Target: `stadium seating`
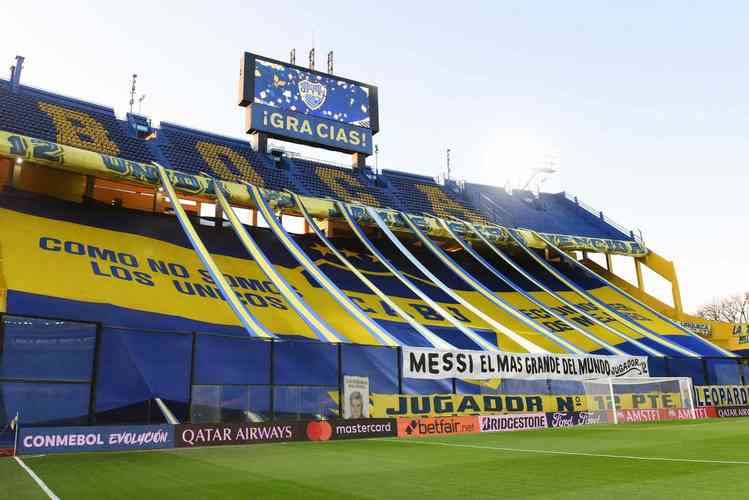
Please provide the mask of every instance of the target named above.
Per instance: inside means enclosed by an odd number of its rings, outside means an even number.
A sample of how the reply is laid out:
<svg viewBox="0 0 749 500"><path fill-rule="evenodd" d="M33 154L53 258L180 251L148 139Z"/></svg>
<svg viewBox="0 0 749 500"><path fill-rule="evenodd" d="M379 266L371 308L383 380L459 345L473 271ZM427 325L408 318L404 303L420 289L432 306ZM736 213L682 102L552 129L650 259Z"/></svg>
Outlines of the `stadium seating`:
<svg viewBox="0 0 749 500"><path fill-rule="evenodd" d="M562 234L621 240L631 240L632 236L624 233L567 198L565 193L541 193L537 195L529 191L517 190L509 194L504 188L466 183L466 194L492 221L505 226L526 228L548 233Z"/></svg>
<svg viewBox="0 0 749 500"><path fill-rule="evenodd" d="M275 167L267 157L254 151L247 142L206 133L162 121L159 133L161 137L157 143L159 149L172 167L192 174L198 174L203 171L225 180L243 180L261 187L277 190L293 189L293 184L286 170Z"/></svg>
<svg viewBox="0 0 749 500"><path fill-rule="evenodd" d="M6 80L0 80L0 129L146 163L158 161L168 167L194 174L205 171L225 180L242 180L273 190L291 190L299 193L380 207L388 207L413 213L425 213L447 218L454 216L478 223L493 222L513 227L523 227L543 232L623 240L633 239L631 235L625 233L566 197L564 193L535 195L525 190L509 194L501 188L467 183L459 196L427 177L387 170L382 177L385 186L352 169L296 157L286 157L277 165L266 155L258 153L245 141L162 122L154 140L146 141L130 136L128 123L117 119L113 109L25 86L12 93Z"/></svg>
<svg viewBox="0 0 749 500"><path fill-rule="evenodd" d="M633 240L632 234L627 234L603 220L601 216L596 216L575 202L571 200L563 193L541 193L540 197L546 205L549 212L557 214L557 219L560 223L561 234L569 234L621 240Z"/></svg>
<svg viewBox="0 0 749 500"><path fill-rule="evenodd" d="M401 204L405 206L408 212L417 214L422 213L433 214L443 218L457 217L476 223L486 223L487 219L476 211L460 202L447 193L443 188L428 177L402 173L385 169L384 178L398 194Z"/></svg>
<svg viewBox="0 0 749 500"><path fill-rule="evenodd" d="M128 136L126 123L118 121L112 109L28 87L21 86L18 93L10 92L7 83L3 81L0 87L0 129L23 134L54 142L73 146L113 156L119 156L132 160L150 163L154 158L143 141Z"/></svg>
<svg viewBox="0 0 749 500"><path fill-rule="evenodd" d="M386 192L369 179L352 169L299 158L287 158L287 161L295 166L294 172L307 193L313 196L327 198L332 198L348 202L355 202L375 207L396 206Z"/></svg>

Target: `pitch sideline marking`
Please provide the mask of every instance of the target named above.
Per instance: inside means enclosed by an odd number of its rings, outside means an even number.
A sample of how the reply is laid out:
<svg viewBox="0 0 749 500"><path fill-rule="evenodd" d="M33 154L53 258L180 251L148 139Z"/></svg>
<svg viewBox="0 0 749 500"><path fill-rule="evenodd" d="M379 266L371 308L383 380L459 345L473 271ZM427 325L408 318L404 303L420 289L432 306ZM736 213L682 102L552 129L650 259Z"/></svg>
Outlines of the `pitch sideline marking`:
<svg viewBox="0 0 749 500"><path fill-rule="evenodd" d="M390 439L385 441L416 444L477 449L539 454L562 455L594 457L599 458L612 458L647 461L657 461L718 464L749 465L749 461L714 460L706 459L687 459L660 457L647 457L623 455L602 454L581 452L575 452L551 450L523 449L519 448L497 447L465 444L423 441L415 441L399 439Z"/></svg>
<svg viewBox="0 0 749 500"><path fill-rule="evenodd" d="M51 500L60 500L60 498L46 485L42 479L17 456L13 456L17 462L31 477L44 492Z"/></svg>

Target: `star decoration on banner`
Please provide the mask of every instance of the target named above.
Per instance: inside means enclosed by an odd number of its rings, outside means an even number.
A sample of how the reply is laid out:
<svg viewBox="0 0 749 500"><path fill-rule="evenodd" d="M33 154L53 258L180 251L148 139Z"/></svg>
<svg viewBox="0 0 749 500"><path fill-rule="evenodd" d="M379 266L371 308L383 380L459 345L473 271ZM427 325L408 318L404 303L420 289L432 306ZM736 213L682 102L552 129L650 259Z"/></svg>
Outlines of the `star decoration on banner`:
<svg viewBox="0 0 749 500"><path fill-rule="evenodd" d="M360 256L358 252L351 251L346 249L340 249L341 253L348 258L355 258L360 259Z"/></svg>
<svg viewBox="0 0 749 500"><path fill-rule="evenodd" d="M331 250L325 246L315 243L309 247L310 249L315 251L319 253L323 256L327 256L328 254L332 254Z"/></svg>

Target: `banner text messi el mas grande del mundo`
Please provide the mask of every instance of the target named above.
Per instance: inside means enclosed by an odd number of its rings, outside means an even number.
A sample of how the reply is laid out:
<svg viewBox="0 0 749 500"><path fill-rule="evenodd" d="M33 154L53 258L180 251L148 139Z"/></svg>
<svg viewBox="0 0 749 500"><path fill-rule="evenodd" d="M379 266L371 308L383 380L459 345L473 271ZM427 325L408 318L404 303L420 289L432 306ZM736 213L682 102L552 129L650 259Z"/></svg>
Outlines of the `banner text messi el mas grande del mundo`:
<svg viewBox="0 0 749 500"><path fill-rule="evenodd" d="M403 347L402 372L405 378L426 379L463 378L482 380L499 378L554 379L578 380L613 377L649 377L648 357L634 356L567 355L548 353L520 353L498 352L494 353L465 350L444 350Z"/></svg>
<svg viewBox="0 0 749 500"><path fill-rule="evenodd" d="M240 105L246 107L246 128L248 133L261 132L289 141L312 145L338 151L371 155L373 150L372 135L379 131L377 96L377 88L367 84L297 66L283 62L245 53L241 63Z"/></svg>

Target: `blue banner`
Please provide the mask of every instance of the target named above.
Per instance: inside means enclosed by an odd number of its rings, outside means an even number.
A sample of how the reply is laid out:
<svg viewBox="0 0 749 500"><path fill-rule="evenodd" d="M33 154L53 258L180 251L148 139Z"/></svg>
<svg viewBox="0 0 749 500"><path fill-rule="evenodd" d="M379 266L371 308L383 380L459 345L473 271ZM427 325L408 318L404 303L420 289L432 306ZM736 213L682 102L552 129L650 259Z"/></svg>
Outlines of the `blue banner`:
<svg viewBox="0 0 749 500"><path fill-rule="evenodd" d="M607 423L608 419L608 412L603 412L582 411L584 412L547 412L546 415L548 428L556 428L573 427L583 425L589 425Z"/></svg>
<svg viewBox="0 0 749 500"><path fill-rule="evenodd" d="M37 454L102 451L140 450L174 448L174 436L173 425L147 425L142 426L73 427L56 427L22 428L19 433L18 448L18 454Z"/></svg>
<svg viewBox="0 0 749 500"><path fill-rule="evenodd" d="M330 120L321 119L311 115L305 115L256 103L249 107L250 119L248 126L248 130L260 131L280 137L284 137L297 142L312 143L337 150L362 153L368 155L372 154L372 133L369 129Z"/></svg>

